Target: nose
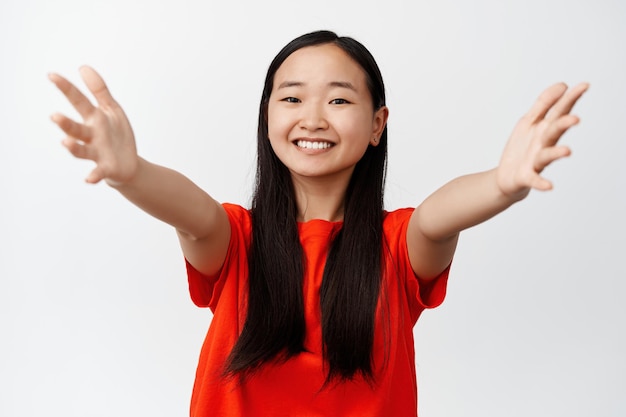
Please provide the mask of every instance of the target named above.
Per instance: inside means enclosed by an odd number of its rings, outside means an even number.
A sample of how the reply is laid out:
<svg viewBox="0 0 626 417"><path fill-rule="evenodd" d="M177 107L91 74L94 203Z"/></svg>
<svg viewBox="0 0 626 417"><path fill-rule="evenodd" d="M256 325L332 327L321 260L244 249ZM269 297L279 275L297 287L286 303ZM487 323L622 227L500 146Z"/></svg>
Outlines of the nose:
<svg viewBox="0 0 626 417"><path fill-rule="evenodd" d="M313 132L321 130L324 130L328 128L328 122L322 105L317 103L309 103L301 108L302 110L300 115L299 124L298 124L300 128L308 131Z"/></svg>

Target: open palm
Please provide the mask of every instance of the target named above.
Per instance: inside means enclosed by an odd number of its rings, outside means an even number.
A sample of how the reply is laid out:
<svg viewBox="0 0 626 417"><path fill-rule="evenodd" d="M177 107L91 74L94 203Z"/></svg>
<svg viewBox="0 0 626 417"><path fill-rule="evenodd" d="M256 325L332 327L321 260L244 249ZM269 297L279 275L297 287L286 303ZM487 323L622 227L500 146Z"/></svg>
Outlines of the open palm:
<svg viewBox="0 0 626 417"><path fill-rule="evenodd" d="M569 89L566 84L560 83L550 87L543 92L529 111L516 125L503 152L496 176L499 188L506 195L522 198L532 189L543 190L548 190L552 188L552 183L540 175L543 170L553 162L570 154L570 149L566 146L558 144L559 140L566 131L579 122L578 117L570 113L576 102L589 87L588 83L582 83Z"/></svg>
<svg viewBox="0 0 626 417"><path fill-rule="evenodd" d="M87 183L96 183L104 179L111 185L122 184L132 179L137 170L138 158L133 132L129 122L123 110L111 95L104 81L93 68L85 66L80 69L81 76L87 87L96 99L97 106L93 105L85 95L69 81L57 74L50 74L49 78L65 96L83 119L82 123L77 122L59 113L55 113L51 118L67 136L62 143L75 157L94 161L97 165L86 178Z"/></svg>

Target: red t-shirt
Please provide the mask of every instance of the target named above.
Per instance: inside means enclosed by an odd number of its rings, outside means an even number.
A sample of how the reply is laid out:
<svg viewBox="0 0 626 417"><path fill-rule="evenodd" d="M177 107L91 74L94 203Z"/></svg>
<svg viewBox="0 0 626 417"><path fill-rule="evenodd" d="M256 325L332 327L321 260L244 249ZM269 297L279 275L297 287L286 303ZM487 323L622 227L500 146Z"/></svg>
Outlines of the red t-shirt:
<svg viewBox="0 0 626 417"><path fill-rule="evenodd" d="M226 360L242 329L246 316L247 279L248 275L247 253L251 237L251 219L249 211L237 205L224 204L231 224L231 237L224 267L215 277L204 276L187 263L190 293L194 303L201 307L210 307L214 315L201 351L191 402L191 417L221 416L270 417L294 416L303 417L332 416L415 417L417 413L417 390L415 370L413 327L423 310L437 306L444 300L449 268L425 288L420 288L409 261L406 245L406 229L413 209L402 209L386 213L383 222L384 235L389 249L389 255L385 257L385 272L377 314L374 345L374 366L376 382L373 387L357 376L354 381L336 384L321 390L326 376L323 365L319 294L330 237L342 227L342 223L314 220L299 224L300 238L306 259L303 285L306 328L305 351L284 363L267 365L243 383L220 377Z"/></svg>

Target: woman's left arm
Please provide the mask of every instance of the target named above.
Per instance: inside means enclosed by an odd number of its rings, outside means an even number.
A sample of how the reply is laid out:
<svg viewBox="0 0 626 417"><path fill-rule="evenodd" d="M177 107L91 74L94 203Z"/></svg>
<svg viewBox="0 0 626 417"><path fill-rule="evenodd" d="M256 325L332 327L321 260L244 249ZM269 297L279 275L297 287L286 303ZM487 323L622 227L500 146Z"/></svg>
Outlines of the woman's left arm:
<svg viewBox="0 0 626 417"><path fill-rule="evenodd" d="M579 118L569 112L588 87L587 82L568 89L565 84L559 82L543 92L529 111L517 124L507 143L498 166L488 171L462 176L451 181L436 191L417 207L410 219L407 234L407 246L412 267L417 276L424 282L436 277L451 263L460 231L484 222L527 196L531 189L550 190L553 184L539 174L553 162L570 154L570 148L558 143L564 133L579 122Z"/></svg>

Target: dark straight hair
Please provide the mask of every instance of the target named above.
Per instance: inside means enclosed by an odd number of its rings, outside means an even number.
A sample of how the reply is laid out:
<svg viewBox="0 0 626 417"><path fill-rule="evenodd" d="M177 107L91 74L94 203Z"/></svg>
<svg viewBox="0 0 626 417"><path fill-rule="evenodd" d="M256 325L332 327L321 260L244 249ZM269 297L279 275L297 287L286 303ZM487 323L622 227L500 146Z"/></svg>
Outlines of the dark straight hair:
<svg viewBox="0 0 626 417"><path fill-rule="evenodd" d="M364 71L375 111L385 105L385 92L381 73L372 55L360 42L348 37L340 37L329 31L317 31L298 37L285 46L271 62L266 77L259 110L257 165L255 188L252 201L252 240L249 256L249 287L246 322L226 364L225 375L247 377L269 362L286 360L304 351L305 325L302 284L304 271L303 251L299 238L297 220L297 207L290 172L274 153L268 138L267 110L276 71L293 52L306 47L333 43L350 56ZM343 225L331 244L326 262L320 294L322 325L323 353L328 369L326 382L351 380L359 374L369 382L374 382L373 355L374 328L382 277L382 244L383 195L387 157L387 130L386 126L377 146L369 146L354 170L345 195Z"/></svg>

